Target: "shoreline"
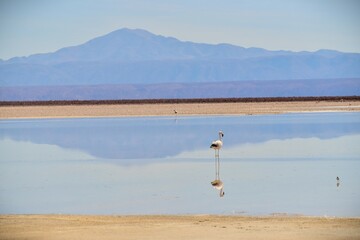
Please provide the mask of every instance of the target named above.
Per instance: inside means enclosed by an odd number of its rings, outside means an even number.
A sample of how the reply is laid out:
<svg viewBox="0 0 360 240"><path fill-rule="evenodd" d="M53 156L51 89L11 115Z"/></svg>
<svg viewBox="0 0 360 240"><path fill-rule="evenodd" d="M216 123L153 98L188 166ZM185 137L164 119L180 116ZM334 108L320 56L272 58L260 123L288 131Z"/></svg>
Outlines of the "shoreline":
<svg viewBox="0 0 360 240"><path fill-rule="evenodd" d="M339 101L329 100L323 101L286 101L244 102L217 102L213 103L209 102L195 103L142 103L120 104L97 104L53 105L29 105L23 106L19 105L9 106L0 106L0 119L20 119L53 118L84 118L113 117L134 117L157 116L203 116L226 115L252 115L298 113L335 112L360 112L360 100L347 100Z"/></svg>
<svg viewBox="0 0 360 240"><path fill-rule="evenodd" d="M297 240L308 239L360 239L360 218L317 217L295 216L266 216L262 217L244 216L198 215L139 215L121 216L114 215L108 216L100 215L96 216L92 215L0 215L0 239L7 239L160 239L215 239L271 239L293 239Z"/></svg>

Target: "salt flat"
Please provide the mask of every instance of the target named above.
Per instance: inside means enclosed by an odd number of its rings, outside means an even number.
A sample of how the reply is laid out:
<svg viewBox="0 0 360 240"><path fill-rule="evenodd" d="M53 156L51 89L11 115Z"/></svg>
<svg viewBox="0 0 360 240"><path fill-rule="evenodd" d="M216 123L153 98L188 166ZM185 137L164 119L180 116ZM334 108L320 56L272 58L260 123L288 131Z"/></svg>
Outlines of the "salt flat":
<svg viewBox="0 0 360 240"><path fill-rule="evenodd" d="M244 103L240 102L236 103L189 103L167 104L130 104L108 105L69 105L47 106L0 106L0 119L33 118L73 118L96 117L124 117L147 116L175 116L174 110L176 110L178 116L201 115L236 115L259 114L277 114L299 112L349 112L360 111L360 101L291 101L287 102L252 102Z"/></svg>

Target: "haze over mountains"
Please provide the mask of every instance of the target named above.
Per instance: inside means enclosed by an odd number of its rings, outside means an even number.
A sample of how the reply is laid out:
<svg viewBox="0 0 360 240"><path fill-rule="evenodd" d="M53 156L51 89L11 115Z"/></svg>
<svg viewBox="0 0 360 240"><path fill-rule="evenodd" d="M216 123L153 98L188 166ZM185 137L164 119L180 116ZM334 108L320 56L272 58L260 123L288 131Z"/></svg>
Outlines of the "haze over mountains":
<svg viewBox="0 0 360 240"><path fill-rule="evenodd" d="M263 91L262 96L267 95L272 96L293 95L304 96L309 94L305 91L310 88L317 89L321 84L321 89L310 95L360 95L360 54L325 50L314 52L269 51L258 48L245 48L228 44L219 44L215 45L180 41L174 38L155 35L147 31L138 29L133 30L124 28L91 40L81 45L61 49L53 53L37 54L26 57L17 57L4 61L0 61L0 100L8 99L8 92L12 90L12 98L19 98L26 92L23 100L34 100L39 99L40 95L45 99L99 99L95 86L101 85L102 93L100 99L125 98L168 98L169 89L185 90L178 97L226 97L228 92L233 97L241 97L250 91L254 97L258 96L256 89L267 87L268 91ZM57 92L57 88L64 92L52 97L50 92ZM110 89L119 89L118 93L113 91ZM132 94L125 89L133 89ZM206 94L210 92L216 92L210 96ZM220 86L221 94L216 90ZM331 79L328 85L326 79ZM92 94L89 89L94 89Z"/></svg>

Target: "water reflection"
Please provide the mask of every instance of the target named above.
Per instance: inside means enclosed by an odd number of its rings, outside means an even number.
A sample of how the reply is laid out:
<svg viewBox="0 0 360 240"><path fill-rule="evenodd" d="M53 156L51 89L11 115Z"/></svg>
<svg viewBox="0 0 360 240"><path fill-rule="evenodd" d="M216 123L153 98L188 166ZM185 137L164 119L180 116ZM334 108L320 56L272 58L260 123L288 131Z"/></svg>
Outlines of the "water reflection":
<svg viewBox="0 0 360 240"><path fill-rule="evenodd" d="M96 158L85 152L75 149L70 149L62 148L58 146L50 144L40 144L24 141L17 141L10 139L0 139L0 162L25 161L29 162L36 161L62 161L77 160L75 161L84 160L95 160Z"/></svg>
<svg viewBox="0 0 360 240"><path fill-rule="evenodd" d="M360 134L355 134L328 139L308 138L293 138L281 140L275 139L259 143L252 143L240 144L228 147L226 144L222 152L222 159L233 159L238 161L242 159L282 159L287 160L291 155L291 158L306 159L311 158L319 160L326 159L358 159L360 155L360 149L358 145L360 141ZM193 151L185 151L173 157L175 158L205 158L209 155L208 150L202 149L198 149Z"/></svg>
<svg viewBox="0 0 360 240"><path fill-rule="evenodd" d="M220 161L219 157L217 158L215 158L215 180L212 181L211 184L215 189L219 190L219 196L222 197L225 195L224 188L224 184L221 180L220 177Z"/></svg>
<svg viewBox="0 0 360 240"><path fill-rule="evenodd" d="M208 149L208 142L219 129L229 133L226 142L227 148L249 144L260 144L274 140L278 141L297 138L302 139L312 139L326 140L348 135L360 134L359 114L315 114L311 115L301 114L291 114L289 115L262 116L218 117L196 117L192 118L176 117L177 123L174 122L174 118L155 118L87 119L37 120L11 121L0 121L0 139L10 139L16 141L55 145L67 149L76 149L96 157L106 159L117 159L120 163L130 164L140 160L146 162L156 159L174 156L186 152L204 149Z"/></svg>
<svg viewBox="0 0 360 240"><path fill-rule="evenodd" d="M277 212L293 214L343 216L360 216L360 179L358 173L360 169L360 114L300 114L261 116L177 118L176 125L173 118L86 119L50 120L0 121L0 213L59 213L82 214L234 214L261 215ZM221 176L220 171L220 158L215 159L215 179L226 185L227 198L214 197L214 190L208 183L214 179L214 161L209 144L220 128L227 134L221 152Z"/></svg>

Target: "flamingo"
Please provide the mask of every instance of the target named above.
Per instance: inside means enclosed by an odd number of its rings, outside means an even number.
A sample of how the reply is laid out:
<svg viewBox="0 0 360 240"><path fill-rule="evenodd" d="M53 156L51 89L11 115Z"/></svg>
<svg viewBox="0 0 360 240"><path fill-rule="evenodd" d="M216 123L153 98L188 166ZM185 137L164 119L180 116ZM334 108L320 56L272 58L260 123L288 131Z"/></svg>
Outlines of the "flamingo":
<svg viewBox="0 0 360 240"><path fill-rule="evenodd" d="M219 151L223 145L222 138L224 135L222 131L219 131L219 139L215 141L213 141L210 147L211 149L212 147L215 151L215 162L216 178L215 180L211 182L211 184L215 189L220 190L220 197L223 197L225 193L224 192L223 190L224 186L223 182L220 179L219 172L220 166Z"/></svg>
<svg viewBox="0 0 360 240"><path fill-rule="evenodd" d="M222 131L219 131L219 139L215 141L213 141L210 147L211 149L212 147L215 151L215 157L219 157L219 151L221 148L223 144L222 139L222 138L224 135Z"/></svg>

